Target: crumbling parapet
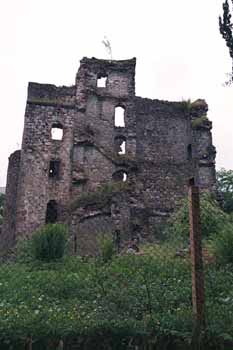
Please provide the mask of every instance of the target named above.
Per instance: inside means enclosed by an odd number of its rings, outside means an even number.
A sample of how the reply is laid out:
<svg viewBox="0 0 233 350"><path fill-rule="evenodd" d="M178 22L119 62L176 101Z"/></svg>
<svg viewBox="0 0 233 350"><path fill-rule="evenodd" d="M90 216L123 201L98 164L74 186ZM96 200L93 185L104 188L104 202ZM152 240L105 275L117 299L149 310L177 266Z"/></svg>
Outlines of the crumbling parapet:
<svg viewBox="0 0 233 350"><path fill-rule="evenodd" d="M195 146L193 150L195 161L196 159L196 166L198 174L198 181L196 182L202 190L214 190L216 179L215 164L216 150L212 143L212 122L207 118L208 107L207 103L203 100L197 100L191 104L191 115L192 137L194 141Z"/></svg>

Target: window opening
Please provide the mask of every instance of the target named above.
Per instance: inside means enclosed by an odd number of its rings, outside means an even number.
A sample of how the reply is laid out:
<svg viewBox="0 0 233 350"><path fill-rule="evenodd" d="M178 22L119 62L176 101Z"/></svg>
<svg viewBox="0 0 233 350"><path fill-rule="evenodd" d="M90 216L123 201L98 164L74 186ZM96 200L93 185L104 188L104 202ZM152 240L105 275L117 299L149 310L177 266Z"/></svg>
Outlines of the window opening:
<svg viewBox="0 0 233 350"><path fill-rule="evenodd" d="M116 172L115 172L112 177L113 177L114 182L115 181L122 182L126 182L127 180L127 173L125 171L121 170Z"/></svg>
<svg viewBox="0 0 233 350"><path fill-rule="evenodd" d="M115 108L115 118L114 123L115 127L125 127L125 109L123 107L119 106Z"/></svg>
<svg viewBox="0 0 233 350"><path fill-rule="evenodd" d="M58 160L52 160L51 162L50 160L49 169L49 177L52 178L58 178L59 176L60 161Z"/></svg>
<svg viewBox="0 0 233 350"><path fill-rule="evenodd" d="M119 155L123 155L127 152L125 151L126 149L126 143L127 142L123 141L120 146L120 150L121 148L120 152L118 152Z"/></svg>
<svg viewBox="0 0 233 350"><path fill-rule="evenodd" d="M97 87L105 88L107 83L107 77L105 76L100 76L97 80Z"/></svg>
<svg viewBox="0 0 233 350"><path fill-rule="evenodd" d="M55 123L52 125L51 132L51 136L52 140L62 140L63 136L63 126L59 123Z"/></svg>
<svg viewBox="0 0 233 350"><path fill-rule="evenodd" d="M125 155L126 151L126 140L124 136L117 136L114 141L115 145L115 150L118 155Z"/></svg>
<svg viewBox="0 0 233 350"><path fill-rule="evenodd" d="M51 200L47 203L46 218L46 223L54 223L56 222L58 217L58 213L57 202L55 200Z"/></svg>
<svg viewBox="0 0 233 350"><path fill-rule="evenodd" d="M124 171L123 176L123 182L126 182L127 178L127 175Z"/></svg>
<svg viewBox="0 0 233 350"><path fill-rule="evenodd" d="M187 154L188 160L191 160L192 158L192 146L190 143L187 148Z"/></svg>

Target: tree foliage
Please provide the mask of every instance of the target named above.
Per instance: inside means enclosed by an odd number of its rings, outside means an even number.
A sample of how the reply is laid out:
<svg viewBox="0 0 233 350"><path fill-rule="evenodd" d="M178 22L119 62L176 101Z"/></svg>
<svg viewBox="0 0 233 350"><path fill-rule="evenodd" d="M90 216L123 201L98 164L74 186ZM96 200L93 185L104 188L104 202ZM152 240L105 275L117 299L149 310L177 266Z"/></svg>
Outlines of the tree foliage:
<svg viewBox="0 0 233 350"><path fill-rule="evenodd" d="M223 8L223 13L222 18L220 15L219 18L219 27L220 33L225 41L228 48L231 59L233 60L233 28L232 19L231 21L232 15L231 10L229 5L228 0L225 0L222 6ZM231 0L232 4L233 6L233 0ZM233 65L232 67L232 74L233 72ZM232 78L231 76L231 80L232 82Z"/></svg>
<svg viewBox="0 0 233 350"><path fill-rule="evenodd" d="M233 27L231 19L232 15L231 16L231 11L229 5L228 0L224 0L226 1L223 4L223 14L222 18L220 15L219 20L219 26L220 32L226 42L226 44L229 49L229 53L231 58L233 58L233 40L232 27ZM233 5L233 1L231 0L232 2Z"/></svg>
<svg viewBox="0 0 233 350"><path fill-rule="evenodd" d="M228 216L220 207L218 203L211 195L207 193L203 193L200 197L201 220L201 224L202 234L204 238L208 238L219 233L224 225L230 221ZM184 199L183 202L177 211L174 212L169 221L165 234L167 234L169 238L175 239L188 240L189 236L189 212L188 199Z"/></svg>
<svg viewBox="0 0 233 350"><path fill-rule="evenodd" d="M232 213L233 211L233 170L227 170L223 168L217 172L217 189L221 198L222 202L222 207L224 211L228 213Z"/></svg>
<svg viewBox="0 0 233 350"><path fill-rule="evenodd" d="M231 224L227 224L229 225L224 225L223 229L219 232L219 234L214 237L212 245L213 245L214 250L217 262L223 265L228 264L233 264L233 225Z"/></svg>

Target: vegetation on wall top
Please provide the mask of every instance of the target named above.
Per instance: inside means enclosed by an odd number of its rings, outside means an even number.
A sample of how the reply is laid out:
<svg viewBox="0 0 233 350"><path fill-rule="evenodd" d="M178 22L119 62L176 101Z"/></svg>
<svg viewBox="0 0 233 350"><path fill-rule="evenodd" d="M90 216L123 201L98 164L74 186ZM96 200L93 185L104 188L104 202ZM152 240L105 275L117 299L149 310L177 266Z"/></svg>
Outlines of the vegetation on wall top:
<svg viewBox="0 0 233 350"><path fill-rule="evenodd" d="M111 204L111 201L114 195L125 192L129 189L129 184L125 182L111 182L101 186L94 191L84 192L71 204L70 209L72 211L78 208L86 208L92 206L96 208L101 209Z"/></svg>
<svg viewBox="0 0 233 350"><path fill-rule="evenodd" d="M196 128L201 127L206 125L210 125L208 124L211 123L207 117L208 116L204 115L202 116L197 118L193 120L192 120L191 124L193 128Z"/></svg>
<svg viewBox="0 0 233 350"><path fill-rule="evenodd" d="M72 103L62 101L58 99L39 98L38 98L30 99L27 102L30 104L40 105L49 106L60 106L66 108L64 107L70 108L68 107L73 108L74 106L74 104Z"/></svg>

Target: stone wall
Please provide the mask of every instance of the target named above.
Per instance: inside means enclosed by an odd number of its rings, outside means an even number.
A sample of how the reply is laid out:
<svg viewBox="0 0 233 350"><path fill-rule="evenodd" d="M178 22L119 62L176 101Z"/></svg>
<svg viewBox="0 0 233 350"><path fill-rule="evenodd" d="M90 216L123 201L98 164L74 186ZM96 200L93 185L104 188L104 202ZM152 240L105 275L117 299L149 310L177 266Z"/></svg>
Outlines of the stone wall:
<svg viewBox="0 0 233 350"><path fill-rule="evenodd" d="M20 161L21 151L17 149L9 158L8 171L7 178L6 193L4 209L4 214L3 212L4 220L2 230L0 238L1 245L0 246L0 252L6 250L15 244L16 236L16 212L18 205L18 193L19 177Z"/></svg>
<svg viewBox="0 0 233 350"><path fill-rule="evenodd" d="M58 202L58 221L62 221L64 209L68 204L70 197L71 175L71 161L70 161L73 143L73 123L74 113L73 109L55 106L42 106L35 103L27 105L25 116L25 124L23 136L19 177L19 186L18 190L19 196L16 221L17 221L16 230L18 236L28 234L45 222L46 216L46 209L48 202L52 200ZM51 137L51 130L54 125L59 125L63 128L63 136L62 140L53 140ZM52 177L49 175L51 161L59 161L59 172L58 176Z"/></svg>
<svg viewBox="0 0 233 350"><path fill-rule="evenodd" d="M112 221L110 212L97 211L93 211L87 215L80 217L73 212L70 228L71 227L70 233L71 231L72 243L73 247L72 248L75 254L82 255L91 255L100 254L101 250L101 240L106 239L112 239Z"/></svg>
<svg viewBox="0 0 233 350"><path fill-rule="evenodd" d="M50 84L42 84L31 82L29 83L28 92L28 102L31 103L42 104L40 105L49 104L47 105L52 104L50 105L57 104L64 104L71 105L75 103L75 95L76 85L68 87L64 86L58 87L54 85Z"/></svg>
<svg viewBox="0 0 233 350"><path fill-rule="evenodd" d="M15 227L7 234L10 242L14 234L18 237L31 234L36 228L51 220L69 224L71 235L71 245L79 255L94 251L98 234L107 233L115 239L117 234L122 250L130 237L137 237L142 240L152 240L157 237L158 227L164 223L187 191L187 185L190 178L195 178L195 182L204 190L213 190L215 182L215 149L212 144L211 123L207 118L208 107L204 100L176 102L169 102L135 97L135 59L120 61L101 60L84 58L80 63L80 67L76 77L76 85L69 87L58 87L46 84L29 83L27 103L20 163L17 163L17 176L13 176L16 168L9 166L8 177L17 179L17 203L15 203ZM98 191L108 199L104 205L94 203ZM64 134L61 140L54 140L50 131L57 129ZM7 191L8 202L15 191L9 183ZM115 184L127 185L125 191L114 188ZM79 207L73 209L73 203L80 199ZM6 215L6 228L10 225L9 215ZM106 192L106 184L110 185L112 193ZM84 195L89 206L81 204ZM118 111L122 116L116 118Z"/></svg>

